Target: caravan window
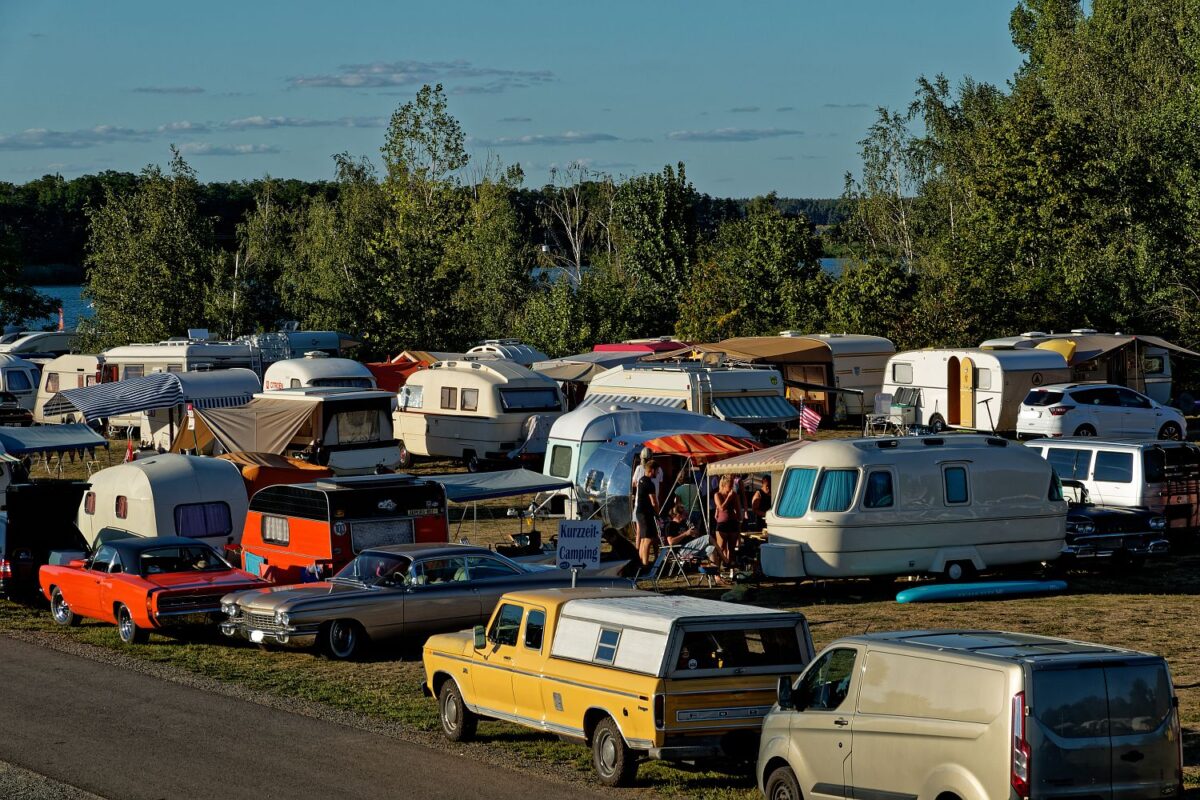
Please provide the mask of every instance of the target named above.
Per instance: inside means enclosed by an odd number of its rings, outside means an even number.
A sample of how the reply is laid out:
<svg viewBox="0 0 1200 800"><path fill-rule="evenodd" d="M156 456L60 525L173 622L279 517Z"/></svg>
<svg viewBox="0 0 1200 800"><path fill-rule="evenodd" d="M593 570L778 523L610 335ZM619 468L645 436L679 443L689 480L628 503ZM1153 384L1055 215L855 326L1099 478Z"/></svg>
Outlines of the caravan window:
<svg viewBox="0 0 1200 800"><path fill-rule="evenodd" d="M49 393L57 393L59 390L60 381L59 380L59 374L54 372L46 373L46 379L45 390Z"/></svg>
<svg viewBox="0 0 1200 800"><path fill-rule="evenodd" d="M992 387L992 371L987 368L976 368L975 381L975 387L980 390L990 390Z"/></svg>
<svg viewBox="0 0 1200 800"><path fill-rule="evenodd" d="M180 373L184 372L183 364L168 364L166 371L169 373Z"/></svg>
<svg viewBox="0 0 1200 800"><path fill-rule="evenodd" d="M964 504L969 502L968 480L966 466L948 466L943 469L945 500L946 504Z"/></svg>
<svg viewBox="0 0 1200 800"><path fill-rule="evenodd" d="M594 661L610 664L614 662L617 649L620 640L621 632L618 630L606 628L601 628L597 646L594 657Z"/></svg>
<svg viewBox="0 0 1200 800"><path fill-rule="evenodd" d="M423 407L423 386L405 386L401 388L399 396L399 405L401 409L408 409L410 408L419 409Z"/></svg>
<svg viewBox="0 0 1200 800"><path fill-rule="evenodd" d="M920 407L920 389L915 387L898 388L894 395L892 404L897 406Z"/></svg>
<svg viewBox="0 0 1200 800"><path fill-rule="evenodd" d="M478 410L478 405L479 389L468 389L464 388L461 393L461 397L460 410L473 412Z"/></svg>
<svg viewBox="0 0 1200 800"><path fill-rule="evenodd" d="M441 392L441 409L454 410L457 408L457 395L458 391L456 387L442 387Z"/></svg>
<svg viewBox="0 0 1200 800"><path fill-rule="evenodd" d="M30 392L34 388L27 372L23 370L9 370L5 372L6 387L8 391L19 393Z"/></svg>
<svg viewBox="0 0 1200 800"><path fill-rule="evenodd" d="M501 407L505 412L526 411L561 411L561 403L557 389L547 388L543 389L499 389Z"/></svg>
<svg viewBox="0 0 1200 800"><path fill-rule="evenodd" d="M122 374L122 378L126 380L130 379L143 377L145 372L144 365L134 365L125 365Z"/></svg>
<svg viewBox="0 0 1200 800"><path fill-rule="evenodd" d="M813 468L794 468L788 470L785 474L779 502L776 510L777 516L796 518L803 517L807 512L816 478L817 470Z"/></svg>
<svg viewBox="0 0 1200 800"><path fill-rule="evenodd" d="M894 500L893 479L890 471L882 470L875 470L868 474L864 493L863 508L870 509L889 508L894 506Z"/></svg>
<svg viewBox="0 0 1200 800"><path fill-rule="evenodd" d="M1165 373L1165 357L1161 356L1149 356L1143 358L1142 365L1143 373L1147 375L1159 375Z"/></svg>
<svg viewBox="0 0 1200 800"><path fill-rule="evenodd" d="M118 495L115 499L114 506L114 510L115 516L119 519L126 519L128 514L128 501L126 496L122 495Z"/></svg>
<svg viewBox="0 0 1200 800"><path fill-rule="evenodd" d="M333 377L331 378L320 378L314 379L309 383L313 387L331 387L352 388L369 390L374 388L370 379L365 377Z"/></svg>
<svg viewBox="0 0 1200 800"><path fill-rule="evenodd" d="M290 539L289 519L283 517L263 515L261 519L261 534L263 542L282 545L289 545Z"/></svg>
<svg viewBox="0 0 1200 800"><path fill-rule="evenodd" d="M857 486L858 470L854 469L825 469L821 475L813 504L813 510L821 512L839 512L848 510L853 500Z"/></svg>
<svg viewBox="0 0 1200 800"><path fill-rule="evenodd" d="M230 507L224 501L177 505L174 512L177 535L192 538L200 538L231 535L233 530Z"/></svg>
<svg viewBox="0 0 1200 800"><path fill-rule="evenodd" d="M551 448L550 467L550 475L555 477L566 478L570 476L571 456L572 452L570 447L565 445L555 445Z"/></svg>
<svg viewBox="0 0 1200 800"><path fill-rule="evenodd" d="M892 381L897 384L911 384L913 381L913 368L911 363L893 363L892 368Z"/></svg>
<svg viewBox="0 0 1200 800"><path fill-rule="evenodd" d="M390 426L390 415L383 411L369 408L365 409L339 412L335 414L327 428L327 444L352 444L382 441L393 438Z"/></svg>

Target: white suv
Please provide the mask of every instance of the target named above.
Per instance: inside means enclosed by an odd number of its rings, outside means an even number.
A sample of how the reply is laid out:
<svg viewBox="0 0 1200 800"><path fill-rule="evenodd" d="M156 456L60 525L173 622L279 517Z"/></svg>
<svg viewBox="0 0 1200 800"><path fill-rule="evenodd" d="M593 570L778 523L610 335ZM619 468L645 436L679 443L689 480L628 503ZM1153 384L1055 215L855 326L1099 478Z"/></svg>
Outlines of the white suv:
<svg viewBox="0 0 1200 800"><path fill-rule="evenodd" d="M1187 430L1187 423L1181 412L1174 408L1162 405L1146 396L1123 386L1095 383L1044 385L1031 390L1021 404L1017 424L1017 436L1098 436L1143 439L1183 439Z"/></svg>

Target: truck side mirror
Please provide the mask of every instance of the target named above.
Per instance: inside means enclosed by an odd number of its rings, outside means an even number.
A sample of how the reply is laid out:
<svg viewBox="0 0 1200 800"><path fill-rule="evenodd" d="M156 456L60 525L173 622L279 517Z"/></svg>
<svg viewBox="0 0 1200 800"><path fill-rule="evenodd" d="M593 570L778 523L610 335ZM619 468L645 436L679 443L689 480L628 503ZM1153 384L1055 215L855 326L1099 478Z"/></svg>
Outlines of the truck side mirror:
<svg viewBox="0 0 1200 800"><path fill-rule="evenodd" d="M777 689L777 703L781 709L794 709L792 690L792 677L785 675L778 678Z"/></svg>
<svg viewBox="0 0 1200 800"><path fill-rule="evenodd" d="M482 650L486 648L487 642L485 627L482 625L475 625L473 631L474 640L473 645L475 650Z"/></svg>

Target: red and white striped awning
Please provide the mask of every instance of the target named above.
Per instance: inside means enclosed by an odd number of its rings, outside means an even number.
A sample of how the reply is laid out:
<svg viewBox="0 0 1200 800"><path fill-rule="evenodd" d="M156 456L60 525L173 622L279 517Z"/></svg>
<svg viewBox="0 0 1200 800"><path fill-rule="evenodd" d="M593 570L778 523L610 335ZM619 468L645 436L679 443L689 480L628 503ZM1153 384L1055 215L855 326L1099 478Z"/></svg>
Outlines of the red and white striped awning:
<svg viewBox="0 0 1200 800"><path fill-rule="evenodd" d="M698 433L687 433L664 436L646 441L643 445L653 452L664 455L686 456L698 463L708 463L752 452L761 449L762 445L753 439L722 434Z"/></svg>

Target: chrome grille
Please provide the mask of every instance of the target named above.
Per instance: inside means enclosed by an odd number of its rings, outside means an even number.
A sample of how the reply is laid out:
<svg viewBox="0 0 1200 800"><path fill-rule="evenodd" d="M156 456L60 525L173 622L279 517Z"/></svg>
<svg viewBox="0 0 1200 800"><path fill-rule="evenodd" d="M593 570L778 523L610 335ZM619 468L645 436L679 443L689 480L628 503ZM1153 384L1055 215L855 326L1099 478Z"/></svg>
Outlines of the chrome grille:
<svg viewBox="0 0 1200 800"><path fill-rule="evenodd" d="M283 628L275 622L273 614L255 613L251 612L246 614L246 625L248 629L259 630L266 632L271 632L280 630Z"/></svg>
<svg viewBox="0 0 1200 800"><path fill-rule="evenodd" d="M160 596L157 601L157 608L160 613L182 611L217 611L220 607L220 597L226 592L222 591L205 594L196 593L184 594L172 594Z"/></svg>

